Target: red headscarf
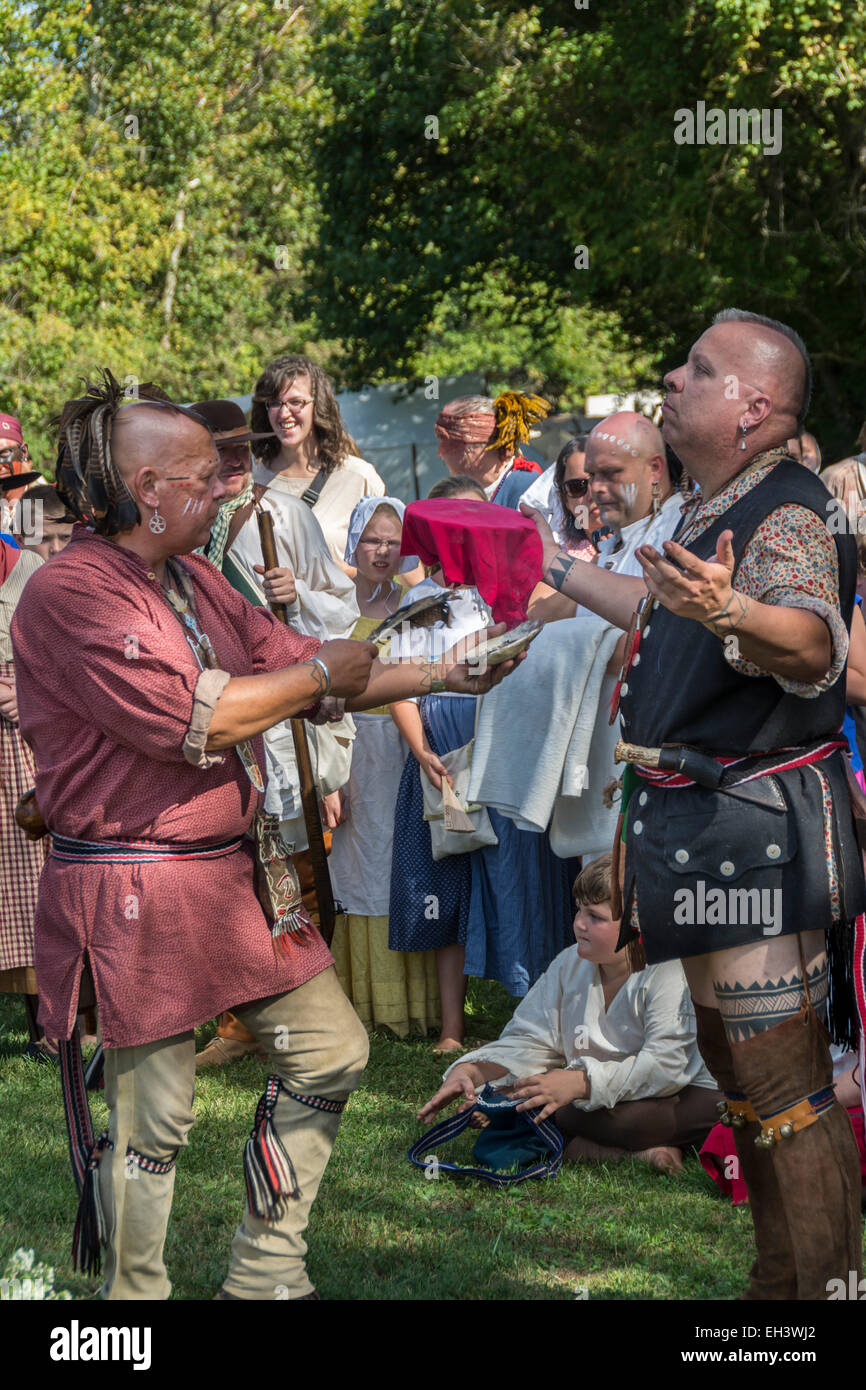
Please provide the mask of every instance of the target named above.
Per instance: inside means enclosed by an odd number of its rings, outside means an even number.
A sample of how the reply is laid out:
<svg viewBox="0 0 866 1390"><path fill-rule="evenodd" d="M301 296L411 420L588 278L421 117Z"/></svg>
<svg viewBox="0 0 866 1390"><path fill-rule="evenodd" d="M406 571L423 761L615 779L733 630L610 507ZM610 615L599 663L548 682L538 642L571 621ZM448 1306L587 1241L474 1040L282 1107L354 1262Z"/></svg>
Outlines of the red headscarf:
<svg viewBox="0 0 866 1390"><path fill-rule="evenodd" d="M525 619L529 596L542 575L542 544L534 523L519 512L484 501L439 498L412 503L406 508L400 553L419 556L425 564L440 563L446 583L473 585L492 609L494 621L514 626Z"/></svg>
<svg viewBox="0 0 866 1390"><path fill-rule="evenodd" d="M0 541L0 586L5 582L20 557L21 551L10 545L4 541Z"/></svg>

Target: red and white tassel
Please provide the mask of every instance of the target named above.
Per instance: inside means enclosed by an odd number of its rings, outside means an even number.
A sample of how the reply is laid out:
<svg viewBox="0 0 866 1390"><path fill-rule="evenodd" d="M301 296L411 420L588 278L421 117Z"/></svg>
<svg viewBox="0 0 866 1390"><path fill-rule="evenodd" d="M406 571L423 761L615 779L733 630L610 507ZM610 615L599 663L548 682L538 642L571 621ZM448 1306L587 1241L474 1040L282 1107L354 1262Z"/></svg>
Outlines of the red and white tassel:
<svg viewBox="0 0 866 1390"><path fill-rule="evenodd" d="M278 1221L286 1211L288 1200L301 1197L297 1177L290 1158L273 1124L273 1114L282 1086L280 1078L271 1074L258 1105L253 1129L245 1146L244 1165L248 1202L251 1211L263 1221Z"/></svg>

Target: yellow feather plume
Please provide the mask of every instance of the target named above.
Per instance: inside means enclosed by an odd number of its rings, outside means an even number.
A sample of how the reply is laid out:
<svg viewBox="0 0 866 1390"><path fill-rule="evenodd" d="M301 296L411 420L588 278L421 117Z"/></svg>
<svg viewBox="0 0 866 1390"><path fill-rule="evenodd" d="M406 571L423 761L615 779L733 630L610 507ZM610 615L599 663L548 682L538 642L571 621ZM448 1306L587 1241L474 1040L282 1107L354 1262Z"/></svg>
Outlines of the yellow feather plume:
<svg viewBox="0 0 866 1390"><path fill-rule="evenodd" d="M545 418L550 410L550 403L536 395L513 392L504 392L495 399L496 434L488 447L506 449L510 453L514 453L518 444L528 442L531 436L531 426Z"/></svg>

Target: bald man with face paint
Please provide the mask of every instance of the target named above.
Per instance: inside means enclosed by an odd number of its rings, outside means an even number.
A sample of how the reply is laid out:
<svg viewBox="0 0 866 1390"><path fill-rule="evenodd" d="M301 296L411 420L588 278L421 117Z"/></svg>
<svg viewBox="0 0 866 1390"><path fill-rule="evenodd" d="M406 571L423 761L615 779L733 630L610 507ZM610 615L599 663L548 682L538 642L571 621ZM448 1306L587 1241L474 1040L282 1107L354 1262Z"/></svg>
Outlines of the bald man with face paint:
<svg viewBox="0 0 866 1390"><path fill-rule="evenodd" d="M82 1195L74 1250L81 1267L95 1273L106 1248L104 1299L167 1299L171 1288L162 1256L178 1156L191 1129L195 1062L194 1028L227 1008L236 1013L265 1049L272 1069L245 1154L248 1205L234 1237L230 1269L217 1297L226 1300L316 1299L306 1271L304 1230L346 1102L366 1063L367 1036L337 981L330 953L304 911L289 855L259 834L263 730L290 716L319 719L445 688L477 693L498 679L491 671L477 679L455 663L380 663L370 643L305 638L241 596L195 548L205 543L226 490L216 445L204 421L145 386L137 403L124 403L109 373L82 398L67 403L59 424L58 493L82 522L66 549L34 573L16 613L13 631L22 731L37 759L36 799L52 838L35 916L42 1025L60 1041L70 1147ZM72 1032L83 971L93 978L105 1050L108 1132L93 1140ZM255 885L268 858L274 867L270 902L260 900Z"/></svg>
<svg viewBox="0 0 866 1390"><path fill-rule="evenodd" d="M589 568L550 553L547 570L562 590L627 628L631 609L641 605L618 700L623 732L625 843L623 941L640 930L648 962L682 958L694 1001L700 1051L727 1098L723 1121L732 1127L755 1228L757 1253L746 1298L822 1300L861 1263L859 1156L847 1114L835 1099L825 1020L829 996L837 1040L855 1046L861 1026L851 986L851 968L863 984L864 880L847 790L841 729L845 703L845 667L857 566L854 536L828 527L830 497L820 480L788 456L786 442L802 428L809 402L811 371L804 343L788 326L744 311L727 310L697 340L683 365L667 374L662 433L701 490L673 541L637 547L644 579L598 575L595 595Z"/></svg>

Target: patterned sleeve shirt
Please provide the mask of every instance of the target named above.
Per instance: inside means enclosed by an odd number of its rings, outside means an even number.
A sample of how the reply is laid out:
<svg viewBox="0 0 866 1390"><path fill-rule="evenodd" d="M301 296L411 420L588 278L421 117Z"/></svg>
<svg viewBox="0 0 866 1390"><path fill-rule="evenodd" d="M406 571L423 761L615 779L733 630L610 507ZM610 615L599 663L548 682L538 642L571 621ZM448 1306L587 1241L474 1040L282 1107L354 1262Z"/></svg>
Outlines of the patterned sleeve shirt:
<svg viewBox="0 0 866 1390"><path fill-rule="evenodd" d="M831 640L831 665L825 676L815 683L800 681L767 671L737 655L735 643L724 643L724 656L731 666L743 675L755 677L772 675L784 691L813 699L833 685L844 669L848 651L848 632L839 608L837 555L835 542L824 521L814 512L795 503L779 506L758 526L746 546L734 582L735 590L757 601L771 605L801 608L816 614L827 624ZM738 475L705 502L699 499L687 525L689 542L704 532L724 513L765 478L780 459L786 456L785 448L762 452Z"/></svg>

